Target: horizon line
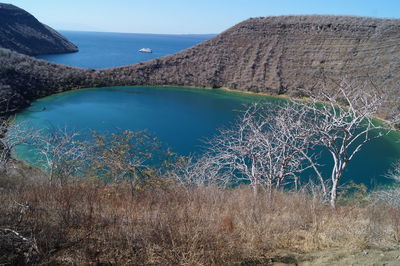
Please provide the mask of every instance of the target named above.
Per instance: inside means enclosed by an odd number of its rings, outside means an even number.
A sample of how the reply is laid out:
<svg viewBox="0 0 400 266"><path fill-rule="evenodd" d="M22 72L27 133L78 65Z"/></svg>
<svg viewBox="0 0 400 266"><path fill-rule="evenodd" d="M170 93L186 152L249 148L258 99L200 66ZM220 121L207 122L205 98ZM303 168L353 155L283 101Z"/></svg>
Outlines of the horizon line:
<svg viewBox="0 0 400 266"><path fill-rule="evenodd" d="M84 32L103 33L109 33L128 34L136 34L155 35L217 35L220 33L158 33L140 32L125 32L111 31L93 30L80 30L66 29L54 28L55 30L60 31L65 31Z"/></svg>

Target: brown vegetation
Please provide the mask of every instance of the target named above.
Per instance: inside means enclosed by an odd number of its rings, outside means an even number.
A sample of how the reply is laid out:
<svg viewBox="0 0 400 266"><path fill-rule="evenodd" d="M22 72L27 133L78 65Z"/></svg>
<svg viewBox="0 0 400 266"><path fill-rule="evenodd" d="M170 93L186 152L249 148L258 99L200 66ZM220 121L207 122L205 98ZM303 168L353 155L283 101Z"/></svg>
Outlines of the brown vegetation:
<svg viewBox="0 0 400 266"><path fill-rule="evenodd" d="M160 152L156 140L141 132L137 133L126 131L108 136L97 136L91 147L74 140L75 135L63 130L48 137L39 154L45 155L47 174L6 157L0 180L0 264L81 265L93 264L104 265L272 265L276 262L292 264L303 262L320 264L322 257L327 265L340 264L337 257L346 258L354 253L369 263L367 253L384 252L385 259L396 260L400 241L400 206L390 198L398 194L379 191L369 198L365 188L356 185L340 192L336 209L330 208L318 185L311 184L289 190L278 186L273 189L260 183L256 194L251 186L217 187L207 166L211 158L180 164L182 158L168 158L160 169L154 168L145 161L155 155L151 147ZM330 260L325 252L337 248L342 250L332 252ZM398 178L398 167L390 175ZM356 251L343 255L343 249ZM80 147L85 147L82 156ZM223 175L225 171L213 173Z"/></svg>
<svg viewBox="0 0 400 266"><path fill-rule="evenodd" d="M200 187L193 189L176 186L153 187L145 190L134 190L126 184L109 184L94 180L81 180L61 187L44 181L24 179L7 179L4 175L1 179L0 197L0 264L17 263L63 265L85 264L148 265L265 265L283 259L275 254L280 250L287 250L298 253L337 248L353 248L361 251L377 245L390 249L400 247L400 209L381 203L372 205L360 200L339 206L334 210L306 193L275 191L271 194L261 192L256 196L249 187L222 190L215 187ZM290 262L296 262L296 257L285 257Z"/></svg>

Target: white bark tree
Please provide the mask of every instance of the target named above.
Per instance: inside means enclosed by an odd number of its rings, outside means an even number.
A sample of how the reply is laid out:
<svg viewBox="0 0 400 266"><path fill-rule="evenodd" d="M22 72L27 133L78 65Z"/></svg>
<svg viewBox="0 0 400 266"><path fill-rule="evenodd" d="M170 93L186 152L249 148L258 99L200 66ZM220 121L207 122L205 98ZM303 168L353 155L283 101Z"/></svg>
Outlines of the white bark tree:
<svg viewBox="0 0 400 266"><path fill-rule="evenodd" d="M290 104L282 106L273 106L268 108L255 104L245 111L234 128L221 130L220 135L210 141L210 147L205 156L213 159L219 166L226 179L223 183L249 183L257 194L257 187L265 188L270 191L273 187L277 188L292 182L297 186L300 174L315 165L307 162L313 162L310 152L313 148L312 141L308 138L312 137L308 132L310 129L302 124L305 120L301 119L304 114L300 111L295 111L295 107Z"/></svg>
<svg viewBox="0 0 400 266"><path fill-rule="evenodd" d="M310 96L310 102L297 102L298 108L306 111L306 116L313 135L317 145L330 152L332 163L332 168L329 180L330 189L329 193L330 203L332 207L336 207L337 194L338 186L350 161L356 156L366 144L372 140L380 137L389 132L390 125L381 123L374 119L385 102L385 97L377 91L365 91L362 87L343 81L334 89L322 89Z"/></svg>
<svg viewBox="0 0 400 266"><path fill-rule="evenodd" d="M12 153L15 148L20 145L29 145L38 139L40 135L39 131L31 127L26 123L16 122L12 117L8 117L10 118L5 119L0 122L0 168L2 172L6 172L10 166L10 162L12 162Z"/></svg>
<svg viewBox="0 0 400 266"><path fill-rule="evenodd" d="M50 182L57 181L62 185L82 171L85 165L88 153L87 146L80 142L79 139L80 134L76 132L70 132L65 128L63 129L57 129L49 133L44 135L39 139L35 143L39 164L45 169L48 174Z"/></svg>
<svg viewBox="0 0 400 266"><path fill-rule="evenodd" d="M400 186L399 188L400 180L400 161L396 161L398 162L394 163L392 168L388 173L386 177L391 179L395 181L396 183L393 187L380 190L374 192L370 197L372 201L377 202L382 202L391 206L393 206L397 208L400 207Z"/></svg>
<svg viewBox="0 0 400 266"><path fill-rule="evenodd" d="M166 173L167 178L177 181L178 184L187 187L201 187L213 184L216 184L222 186L226 186L229 184L225 183L230 180L229 174L225 171L221 171L221 165L217 162L210 156L201 156L199 159L194 156L189 156L187 157L182 157L174 163L174 167Z"/></svg>
<svg viewBox="0 0 400 266"><path fill-rule="evenodd" d="M349 164L367 143L388 133L396 121L390 121L380 122L374 118L387 102L382 93L377 90L365 90L361 87L343 81L333 89L320 89L304 101L291 101L287 104L268 109L255 105L245 111L235 127L228 129L221 130L220 135L211 141L209 151L204 155L213 160L225 174L223 183L248 182L255 190L260 186L269 189L282 186L288 182L297 183L303 172L309 168L313 171L320 183L323 196L328 198L332 207L336 206L338 187ZM329 176L324 175L316 159L323 150L328 152L332 161L332 168Z"/></svg>

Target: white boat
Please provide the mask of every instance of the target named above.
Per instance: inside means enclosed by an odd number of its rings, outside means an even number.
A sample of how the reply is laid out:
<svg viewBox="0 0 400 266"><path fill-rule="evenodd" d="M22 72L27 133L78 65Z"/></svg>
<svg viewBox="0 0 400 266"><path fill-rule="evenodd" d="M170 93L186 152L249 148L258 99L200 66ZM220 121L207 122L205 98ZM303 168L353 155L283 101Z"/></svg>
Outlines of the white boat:
<svg viewBox="0 0 400 266"><path fill-rule="evenodd" d="M148 48L140 48L142 49L138 50L139 52L146 53L152 53L152 49Z"/></svg>

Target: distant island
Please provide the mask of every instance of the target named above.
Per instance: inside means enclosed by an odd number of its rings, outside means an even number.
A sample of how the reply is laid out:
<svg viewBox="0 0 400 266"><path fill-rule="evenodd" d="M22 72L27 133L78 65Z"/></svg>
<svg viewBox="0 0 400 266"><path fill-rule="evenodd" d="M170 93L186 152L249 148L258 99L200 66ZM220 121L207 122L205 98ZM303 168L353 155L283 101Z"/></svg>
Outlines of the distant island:
<svg viewBox="0 0 400 266"><path fill-rule="evenodd" d="M386 107L392 111L400 106L400 91L398 87L400 79L400 65L396 59L400 58L400 19L382 19L362 17L309 15L311 16L285 16L252 18L238 24L205 42L175 54L133 65L102 70L81 69L54 64L23 55L4 49L0 50L0 97L8 99L7 111L16 111L28 105L30 101L62 91L86 87L118 86L129 85L166 85L220 88L276 95L302 96L324 87L334 86L333 82L342 79L361 84L364 91L379 89L397 103Z"/></svg>
<svg viewBox="0 0 400 266"><path fill-rule="evenodd" d="M77 46L72 43L53 29L48 26L41 23L33 16L24 10L10 4L0 3L0 47L10 49L28 55L50 54L76 52L78 51Z"/></svg>

